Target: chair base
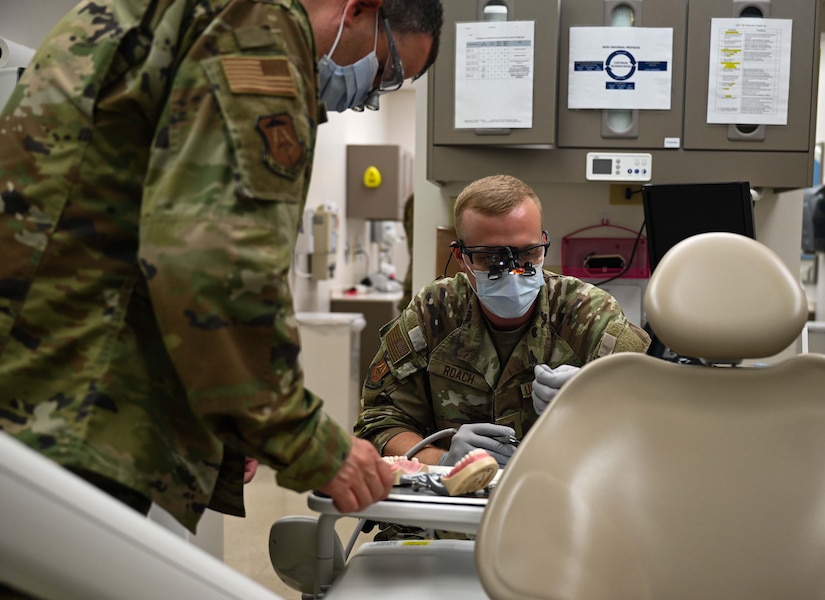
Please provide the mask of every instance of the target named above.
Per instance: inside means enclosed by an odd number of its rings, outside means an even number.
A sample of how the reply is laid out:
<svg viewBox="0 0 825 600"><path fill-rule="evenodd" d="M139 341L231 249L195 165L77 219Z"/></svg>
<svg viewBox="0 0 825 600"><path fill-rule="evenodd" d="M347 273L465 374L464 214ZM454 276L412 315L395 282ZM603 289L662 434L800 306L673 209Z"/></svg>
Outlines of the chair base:
<svg viewBox="0 0 825 600"><path fill-rule="evenodd" d="M324 600L367 600L391 598L395 600L414 600L443 598L453 600L475 600L488 598L481 585L476 568L474 554L475 542L468 540L403 540L405 541L372 542L363 544L351 558L342 576L335 581L328 593L324 596Z"/></svg>

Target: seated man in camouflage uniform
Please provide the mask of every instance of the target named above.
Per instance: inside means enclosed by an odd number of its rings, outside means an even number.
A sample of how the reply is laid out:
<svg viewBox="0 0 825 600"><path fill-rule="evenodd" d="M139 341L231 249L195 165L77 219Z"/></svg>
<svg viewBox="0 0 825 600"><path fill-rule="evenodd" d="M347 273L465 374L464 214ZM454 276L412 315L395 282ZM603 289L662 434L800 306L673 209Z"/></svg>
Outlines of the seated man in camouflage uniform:
<svg viewBox="0 0 825 600"><path fill-rule="evenodd" d="M484 448L504 466L516 447L507 440L522 439L560 386L589 361L611 353L626 351L645 352L650 342L648 335L626 318L616 300L604 290L575 278L542 270L549 237L542 229L542 206L533 189L512 176L496 175L473 182L460 193L455 204L455 226L459 240L452 244L452 253L464 270L454 277L437 280L421 289L398 318L381 329L382 343L365 381L361 414L355 426L356 435L372 442L383 455L404 455L431 433L450 428L458 429L453 438L441 438L414 454L422 463L452 465L472 448Z"/></svg>

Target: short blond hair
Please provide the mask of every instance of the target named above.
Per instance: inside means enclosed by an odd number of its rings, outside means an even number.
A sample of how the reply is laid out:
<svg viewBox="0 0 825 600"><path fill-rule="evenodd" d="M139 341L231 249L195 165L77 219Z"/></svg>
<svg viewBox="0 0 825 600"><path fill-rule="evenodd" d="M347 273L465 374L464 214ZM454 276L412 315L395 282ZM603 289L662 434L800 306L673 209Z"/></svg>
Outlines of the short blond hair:
<svg viewBox="0 0 825 600"><path fill-rule="evenodd" d="M462 220L463 214L467 209L472 209L486 215L505 215L528 199L532 199L538 208L541 215L542 209L541 202L532 188L518 178L509 175L499 174L489 176L476 180L465 187L457 197L454 207L454 220L456 232L460 240L463 236L462 229Z"/></svg>

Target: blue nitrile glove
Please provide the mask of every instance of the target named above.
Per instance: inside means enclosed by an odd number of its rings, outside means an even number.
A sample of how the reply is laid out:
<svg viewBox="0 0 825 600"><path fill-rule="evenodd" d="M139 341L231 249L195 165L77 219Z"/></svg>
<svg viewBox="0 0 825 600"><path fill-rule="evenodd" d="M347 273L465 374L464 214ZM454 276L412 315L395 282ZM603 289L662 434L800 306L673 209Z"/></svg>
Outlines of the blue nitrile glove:
<svg viewBox="0 0 825 600"><path fill-rule="evenodd" d="M451 466L455 464L469 452L477 448L483 449L496 459L500 467L504 467L517 448L505 441L515 435L515 431L510 427L488 423L473 423L461 425L452 439L449 451L443 455L439 461L439 465L446 466Z"/></svg>
<svg viewBox="0 0 825 600"><path fill-rule="evenodd" d="M554 398L561 386L576 374L580 369L579 367L563 364L553 369L545 364L537 364L534 368L535 379L532 386L532 396L534 409L538 415L541 415Z"/></svg>

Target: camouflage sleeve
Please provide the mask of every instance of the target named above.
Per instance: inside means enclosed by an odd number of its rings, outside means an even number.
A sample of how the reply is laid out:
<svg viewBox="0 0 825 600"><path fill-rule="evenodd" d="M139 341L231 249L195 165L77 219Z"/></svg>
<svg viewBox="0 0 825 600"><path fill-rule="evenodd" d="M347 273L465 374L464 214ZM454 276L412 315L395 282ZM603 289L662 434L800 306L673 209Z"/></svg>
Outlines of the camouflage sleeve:
<svg viewBox="0 0 825 600"><path fill-rule="evenodd" d="M418 317L412 309L406 309L398 318L381 329L381 343L365 381L362 393L361 412L355 426L355 435L372 442L383 455L383 448L390 439L401 432L412 432L425 437L434 431L432 407L426 379L426 345L420 334L409 334L417 331Z"/></svg>
<svg viewBox="0 0 825 600"><path fill-rule="evenodd" d="M632 323L625 318L624 320L616 319L610 322L606 329L605 334L599 348L600 352L599 356L612 353L625 352L646 352L651 342L649 335L640 327Z"/></svg>
<svg viewBox="0 0 825 600"><path fill-rule="evenodd" d="M207 507L212 510L233 516L246 517L246 512L243 500L244 492L243 474L245 459L244 454L234 450L229 445L224 445L224 451L215 487Z"/></svg>
<svg viewBox="0 0 825 600"><path fill-rule="evenodd" d="M191 410L230 446L275 468L281 485L300 491L323 485L336 473L350 450L349 434L324 414L321 401L304 388L297 328L288 281L288 270L309 181L317 121L314 46L303 11L297 16L274 3L232 2L179 63L151 157L142 202L139 257L165 344L188 395Z"/></svg>
<svg viewBox="0 0 825 600"><path fill-rule="evenodd" d="M550 314L557 314L552 320L555 333L566 342L575 354L585 363L605 355L623 351L645 352L651 340L644 330L630 322L626 317L617 301L607 292L593 285L567 277L561 277L554 280L555 285L551 303Z"/></svg>

